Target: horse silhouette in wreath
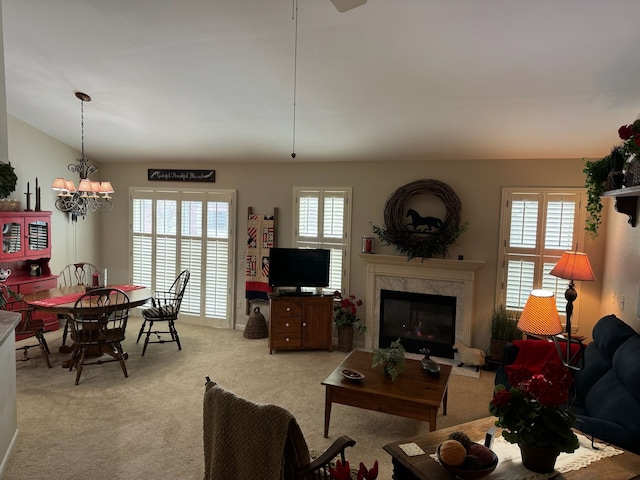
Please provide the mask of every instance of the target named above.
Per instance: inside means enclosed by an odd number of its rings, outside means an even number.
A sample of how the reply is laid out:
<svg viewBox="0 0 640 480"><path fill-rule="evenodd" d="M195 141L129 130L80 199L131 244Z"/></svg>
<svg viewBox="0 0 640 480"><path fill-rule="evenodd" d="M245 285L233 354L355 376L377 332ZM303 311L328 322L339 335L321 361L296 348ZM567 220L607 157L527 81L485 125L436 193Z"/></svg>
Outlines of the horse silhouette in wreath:
<svg viewBox="0 0 640 480"><path fill-rule="evenodd" d="M432 232L434 228L435 229L440 230L444 225L442 220L438 218L430 216L422 217L418 212L413 209L409 209L407 212L406 217L411 217L411 222L406 226L411 226L415 232L423 233ZM423 226L425 228L418 229Z"/></svg>

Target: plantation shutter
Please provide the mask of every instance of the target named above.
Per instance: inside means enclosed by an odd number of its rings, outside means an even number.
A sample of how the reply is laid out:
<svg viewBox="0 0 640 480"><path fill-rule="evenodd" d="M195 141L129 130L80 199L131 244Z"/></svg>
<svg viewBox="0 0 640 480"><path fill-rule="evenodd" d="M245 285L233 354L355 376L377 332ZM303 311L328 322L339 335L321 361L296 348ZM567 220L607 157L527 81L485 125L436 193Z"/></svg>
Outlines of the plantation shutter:
<svg viewBox="0 0 640 480"><path fill-rule="evenodd" d="M522 311L532 289L541 288L554 292L559 313L563 316L566 304L564 293L569 282L549 274L564 251L574 250L577 244L583 244L584 232L580 225L584 220L584 215L581 210L584 194L582 190L576 189L559 190L555 189L545 191L534 189L504 189L501 236L500 244L502 260L499 265L498 303L504 305L509 310Z"/></svg>
<svg viewBox="0 0 640 480"><path fill-rule="evenodd" d="M351 189L295 188L294 192L297 224L294 233L294 246L298 248L322 248L330 250L330 285L322 290L324 294L338 290L342 291L348 283L347 258L349 250L348 245L350 222L350 203Z"/></svg>
<svg viewBox="0 0 640 480"><path fill-rule="evenodd" d="M140 190L132 189L131 275L133 283L148 286L155 290L167 291L179 273L187 268L191 274L181 308L181 314L201 319L197 323L220 326L231 326L233 309L232 278L233 271L230 267L233 244L231 225L235 192L227 191L196 191Z"/></svg>

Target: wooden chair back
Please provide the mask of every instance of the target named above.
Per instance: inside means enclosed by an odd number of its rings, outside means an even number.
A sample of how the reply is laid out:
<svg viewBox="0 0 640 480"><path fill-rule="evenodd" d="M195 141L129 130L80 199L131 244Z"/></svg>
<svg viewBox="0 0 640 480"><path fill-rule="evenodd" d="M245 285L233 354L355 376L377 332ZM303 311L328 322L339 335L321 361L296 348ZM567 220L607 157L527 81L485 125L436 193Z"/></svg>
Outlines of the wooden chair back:
<svg viewBox="0 0 640 480"><path fill-rule="evenodd" d="M129 304L129 298L125 292L116 288L97 288L86 293L75 302L72 321L72 337L77 345L93 345L103 343L116 343L124 340L127 323L130 311Z"/></svg>
<svg viewBox="0 0 640 480"><path fill-rule="evenodd" d="M58 286L62 287L80 285L92 285L92 275L99 272L98 268L93 264L85 262L79 262L77 263L67 265L60 273L58 280Z"/></svg>

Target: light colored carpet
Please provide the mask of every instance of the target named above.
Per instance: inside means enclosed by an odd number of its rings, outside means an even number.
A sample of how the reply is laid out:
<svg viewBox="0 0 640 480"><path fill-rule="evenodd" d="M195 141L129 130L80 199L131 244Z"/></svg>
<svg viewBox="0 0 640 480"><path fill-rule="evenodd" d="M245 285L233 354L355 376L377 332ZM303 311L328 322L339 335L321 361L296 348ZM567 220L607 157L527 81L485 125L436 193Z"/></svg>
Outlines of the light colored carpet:
<svg viewBox="0 0 640 480"><path fill-rule="evenodd" d="M391 478L392 469L390 456L381 449L384 444L428 432L429 424L395 416L338 405L333 406L329 438L323 438L325 392L321 382L348 354L336 351L300 351L269 353L267 339L244 339L243 332L178 324L183 350L179 351L174 343L149 345L145 357L141 357L142 346L135 343L140 319L131 318L125 348L130 356L127 362L129 377L125 379L117 363L89 366L84 369L80 385L74 386L75 373L62 368L60 363L69 356L58 353L62 331L47 333L53 368L48 370L40 356L32 350L33 361L17 362L19 436L3 478L9 480L60 478L69 480L170 479L201 479L203 475L202 404L206 375L233 392L256 402L277 404L291 411L298 421L311 450L322 451L339 435L348 435L357 441L356 447L348 450L348 458L354 466L362 461L369 467L379 459L381 480ZM437 426L441 428L487 416L495 374L481 370L479 378L454 375L450 378L448 416L438 415Z"/></svg>

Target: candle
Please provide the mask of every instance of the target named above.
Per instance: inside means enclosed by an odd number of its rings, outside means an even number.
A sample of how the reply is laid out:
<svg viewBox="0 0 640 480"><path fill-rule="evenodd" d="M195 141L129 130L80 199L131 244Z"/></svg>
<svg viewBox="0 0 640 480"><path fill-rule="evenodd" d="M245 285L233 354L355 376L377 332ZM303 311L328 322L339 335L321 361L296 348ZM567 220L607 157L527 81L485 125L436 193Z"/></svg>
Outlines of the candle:
<svg viewBox="0 0 640 480"><path fill-rule="evenodd" d="M27 182L27 196L30 192L30 184L31 183Z"/></svg>

